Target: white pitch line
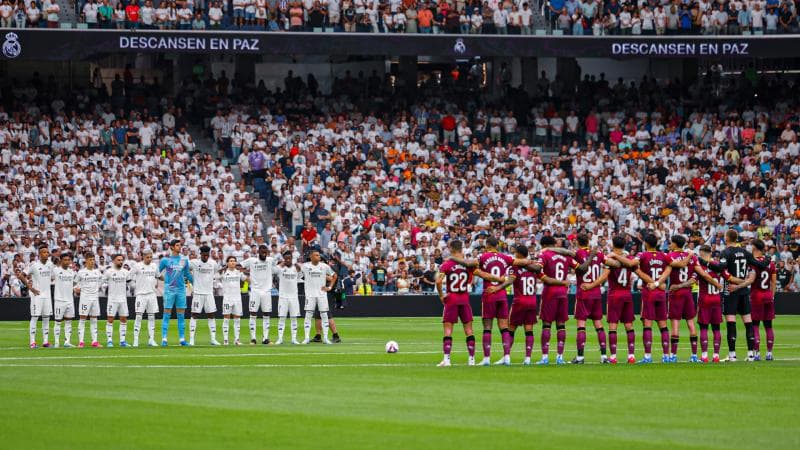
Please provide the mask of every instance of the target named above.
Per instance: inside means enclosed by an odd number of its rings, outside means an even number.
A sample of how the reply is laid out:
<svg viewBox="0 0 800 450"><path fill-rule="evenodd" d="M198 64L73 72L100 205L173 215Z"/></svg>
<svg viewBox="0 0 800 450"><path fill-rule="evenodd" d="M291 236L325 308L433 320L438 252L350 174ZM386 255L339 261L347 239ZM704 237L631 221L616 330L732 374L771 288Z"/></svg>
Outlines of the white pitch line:
<svg viewBox="0 0 800 450"><path fill-rule="evenodd" d="M134 359L199 358L233 358L256 357L291 356L304 356L308 355L315 356L340 355L373 355L384 354L385 352L376 352L315 352L267 353L235 353L227 354L217 353L211 354L177 353L112 355L99 355L39 356L0 357L0 361L17 361L36 360L40 361L49 360L73 360ZM404 354L437 354L442 353L439 351L421 351L417 352L404 352Z"/></svg>
<svg viewBox="0 0 800 450"><path fill-rule="evenodd" d="M119 365L71 364L67 365L49 364L0 364L0 368L25 368L38 367L61 368L143 368L150 369L154 368L165 369L169 368L190 369L200 368L204 369L219 368L245 368L249 367L260 368L325 368L348 367L421 367L426 366L435 367L436 363L357 363L329 364L325 363L315 364L258 364L236 365L225 364L223 365Z"/></svg>

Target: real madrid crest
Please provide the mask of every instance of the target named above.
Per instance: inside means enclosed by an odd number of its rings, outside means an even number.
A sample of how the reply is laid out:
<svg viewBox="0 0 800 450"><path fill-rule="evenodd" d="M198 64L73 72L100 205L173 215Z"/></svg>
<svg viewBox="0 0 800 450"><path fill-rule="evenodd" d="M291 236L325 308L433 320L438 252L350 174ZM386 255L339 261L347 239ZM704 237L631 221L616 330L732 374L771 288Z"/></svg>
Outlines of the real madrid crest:
<svg viewBox="0 0 800 450"><path fill-rule="evenodd" d="M458 54L462 54L466 53L467 47L462 38L458 38L455 42L454 46L453 51Z"/></svg>
<svg viewBox="0 0 800 450"><path fill-rule="evenodd" d="M21 52L21 45L18 40L18 36L15 32L10 32L5 35L5 40L2 46L2 52L5 57L10 58L15 58L19 56Z"/></svg>

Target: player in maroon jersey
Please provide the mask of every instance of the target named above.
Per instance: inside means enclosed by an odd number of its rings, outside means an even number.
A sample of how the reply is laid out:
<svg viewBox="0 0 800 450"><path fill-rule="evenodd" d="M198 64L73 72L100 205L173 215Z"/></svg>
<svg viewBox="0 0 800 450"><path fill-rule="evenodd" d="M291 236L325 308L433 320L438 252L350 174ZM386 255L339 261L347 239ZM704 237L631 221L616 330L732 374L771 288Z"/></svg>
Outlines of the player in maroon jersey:
<svg viewBox="0 0 800 450"><path fill-rule="evenodd" d="M677 354L680 340L679 333L681 320L686 320L690 335L691 353L690 362L698 362L697 352L698 340L694 319L696 315L696 310L691 286L697 282L694 266L698 263L694 256L688 266L672 270L669 277L669 291L668 298L669 310L668 314L671 326L670 348L670 362L677 362ZM674 235L671 239L668 256L669 260L680 260L692 255L683 250L687 239L681 235Z"/></svg>
<svg viewBox="0 0 800 450"><path fill-rule="evenodd" d="M764 269L754 266L750 266L751 270L755 272L755 280L751 287L752 318L755 338L754 357L755 362L760 360L760 324L763 320L767 341L767 350L766 361L773 360L774 333L772 323L775 318L774 299L777 283L777 274L774 262L769 262L768 268ZM752 241L752 252L755 259L762 262L767 260L764 253L766 249L765 243L759 239Z"/></svg>
<svg viewBox="0 0 800 450"><path fill-rule="evenodd" d="M720 363L719 353L721 342L721 335L720 326L722 319L721 298L720 293L722 289L721 281L729 279L730 275L725 271L718 273L712 270L706 271L699 263L693 267L695 273L699 275L698 317L697 318L700 329L701 362L708 363L708 329L710 324L713 334L713 363ZM711 248L705 245L700 247L699 252L702 260L711 260Z"/></svg>
<svg viewBox="0 0 800 450"><path fill-rule="evenodd" d="M509 352L513 344L516 327L523 326L525 333L525 358L522 365L531 365L531 355L534 342L533 327L537 323L536 312L537 307L536 290L536 280L540 276L536 273L541 271L541 265L534 263L527 266L509 266L506 281L499 287L502 289L513 284L514 298L510 313L509 330L510 341L508 346ZM515 257L520 260L528 259L528 248L523 245L517 245L515 249ZM503 365L510 365L510 355L505 355L502 361ZM543 276L541 278L552 282L549 277Z"/></svg>
<svg viewBox="0 0 800 450"><path fill-rule="evenodd" d="M443 343L444 360L438 366L443 367L451 366L450 357L452 346L452 335L454 324L460 320L463 325L466 336L466 341L469 354L469 365L474 365L475 343L472 324L473 318L472 310L469 301L469 289L474 275L493 281L503 281L503 279L494 277L490 274L485 273L480 270L466 267L456 262L452 259L448 259L440 267L436 282L437 291L444 306L443 319L444 334ZM463 259L463 245L461 241L453 240L448 244L452 256ZM443 283L447 288L447 296L443 290Z"/></svg>
<svg viewBox="0 0 800 450"><path fill-rule="evenodd" d="M604 274L603 267L605 259L603 252L589 251L589 237L585 234L579 234L576 238L579 248L576 252L575 260L580 264L589 261L588 267L585 271L575 270L578 284L574 314L577 324L577 355L570 363L577 364L583 364L586 339L586 319L592 319L597 335L601 354L601 363L608 363L605 331L602 324L603 310L601 286L606 280L608 273Z"/></svg>
<svg viewBox="0 0 800 450"><path fill-rule="evenodd" d="M643 340L646 353L640 363L651 363L652 333L652 322L656 321L660 329L663 355L662 362L669 363L669 328L667 328L667 303L665 282L673 267L681 268L687 266L693 257L689 256L682 260L676 261L670 260L666 254L657 250L658 242L657 236L652 233L645 236L644 241L646 251L639 253L635 259L631 260L619 255L615 258L628 268L638 266L636 273L644 284L641 290L641 316L643 323Z"/></svg>
<svg viewBox="0 0 800 450"><path fill-rule="evenodd" d="M510 334L508 328L509 309L508 304L508 297L505 289L501 287L503 278L511 266L526 266L531 261L525 260L519 260L498 251L499 240L494 236L490 236L485 239L486 251L480 255L477 261L454 258L455 261L460 263L467 267L477 267L482 271L500 279L501 283L490 282L485 283L482 298L482 320L483 326L482 343L484 358L479 365L486 366L491 364L490 360L492 335L492 324L495 318L501 333L504 355L496 364L504 364L509 358L510 346Z"/></svg>
<svg viewBox="0 0 800 450"><path fill-rule="evenodd" d="M633 326L633 322L635 318L631 289L633 268L625 267L615 258L624 256L625 238L616 235L612 240L612 252L606 256L604 263L606 267L602 276L608 278L607 320L609 327L609 344L611 355L609 360L610 364L617 364L617 325L622 322L626 331L628 350L627 360L629 364L635 364L635 332Z"/></svg>
<svg viewBox="0 0 800 450"><path fill-rule="evenodd" d="M543 236L540 241L543 250L539 256L542 271L540 278L544 284L540 315L542 323L541 347L542 351L542 358L536 365L544 365L549 364L549 346L551 334L551 324L555 321L557 330L557 364L564 364L563 355L566 337L566 322L568 318L568 311L567 288L569 284L567 279L570 269L577 269L579 265L572 257L557 253L553 248L557 241L551 236ZM588 266L588 259L585 266Z"/></svg>

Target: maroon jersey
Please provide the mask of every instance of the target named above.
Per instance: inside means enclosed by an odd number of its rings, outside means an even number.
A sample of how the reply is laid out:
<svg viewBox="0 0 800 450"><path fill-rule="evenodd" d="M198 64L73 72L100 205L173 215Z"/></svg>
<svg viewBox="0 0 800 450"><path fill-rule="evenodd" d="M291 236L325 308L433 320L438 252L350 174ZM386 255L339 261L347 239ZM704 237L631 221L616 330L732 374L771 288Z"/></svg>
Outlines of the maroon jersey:
<svg viewBox="0 0 800 450"><path fill-rule="evenodd" d="M720 294L720 290L715 286L707 282L704 278L700 277L698 282L699 284L699 294L698 299L700 304L709 305L720 304L721 299ZM731 276L726 270L721 274L711 270L706 271L710 276L721 284ZM718 264L715 260L714 264Z"/></svg>
<svg viewBox="0 0 800 450"><path fill-rule="evenodd" d="M560 281L567 281L569 270L577 265L574 260L570 257L557 254L549 250L544 250L540 255L541 264L543 268L541 274ZM542 294L543 298L567 298L567 286L553 286L545 284Z"/></svg>
<svg viewBox="0 0 800 450"><path fill-rule="evenodd" d="M576 272L577 280L578 284L576 293L577 299L598 299L602 297L601 287L599 286L587 291L583 291L580 287L581 284L589 284L594 282L600 277L605 260L604 253L598 252L592 259L590 264L585 272ZM590 255L588 249L579 249L576 253L576 260L578 264L583 264Z"/></svg>
<svg viewBox="0 0 800 450"><path fill-rule="evenodd" d="M654 282L662 275L671 260L669 258L665 253L658 251L646 251L638 254L636 258L640 261L639 268L650 277ZM645 284L642 289L642 291L649 292L650 291Z"/></svg>
<svg viewBox="0 0 800 450"><path fill-rule="evenodd" d="M630 295L631 291L631 280L632 270L623 266L622 267L616 268L610 267L610 273L608 279L609 296L612 296L618 293L626 293Z"/></svg>
<svg viewBox="0 0 800 450"><path fill-rule="evenodd" d="M497 252L487 252L480 255L479 260L479 267L481 271L485 272L497 277L503 277L512 265L514 258L508 255ZM483 300L506 300L507 295L504 289L489 295L486 291L488 288L498 286L503 283L497 283L486 280L484 282L484 289Z"/></svg>
<svg viewBox="0 0 800 450"><path fill-rule="evenodd" d="M508 268L508 276L514 277L513 287L514 297L513 304L535 305L537 301L536 296L536 274L524 267L512 267L514 266Z"/></svg>
<svg viewBox="0 0 800 450"><path fill-rule="evenodd" d="M444 282L447 293L445 299L445 304L469 304L469 288L472 282L474 269L465 267L451 260L446 260L440 267L439 271L445 275Z"/></svg>
<svg viewBox="0 0 800 450"><path fill-rule="evenodd" d="M750 270L755 271L756 275L755 280L751 286L751 301L754 303L761 303L774 301L771 288L772 275L776 273L775 263L771 261L766 269L760 269L755 266L750 266ZM763 262L766 258L762 256L761 258L757 258L758 261Z"/></svg>
<svg viewBox="0 0 800 450"><path fill-rule="evenodd" d="M692 254L692 258L686 268L673 268L670 274L669 281L670 285L675 285L684 283L691 278L696 278L697 276L694 267L697 263L697 258ZM678 252L672 252L667 255L668 261L680 260L684 259L690 254L683 251ZM691 292L691 287L688 287L675 292L686 291Z"/></svg>

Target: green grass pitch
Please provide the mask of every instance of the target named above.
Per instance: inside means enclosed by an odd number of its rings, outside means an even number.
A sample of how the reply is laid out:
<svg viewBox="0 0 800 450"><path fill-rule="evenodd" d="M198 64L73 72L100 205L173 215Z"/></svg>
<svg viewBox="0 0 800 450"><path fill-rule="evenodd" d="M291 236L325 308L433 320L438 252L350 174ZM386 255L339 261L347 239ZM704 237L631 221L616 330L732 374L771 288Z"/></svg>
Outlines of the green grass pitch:
<svg viewBox="0 0 800 450"><path fill-rule="evenodd" d="M277 448L349 449L496 448L800 448L798 401L800 397L800 317L781 317L776 319L776 361L706 366L689 364L637 366L601 366L591 326L586 356L591 364L575 366L522 367L522 337L519 330L510 367L467 367L463 331L455 333L452 369L434 367L441 359L441 326L436 318L338 319L344 343L338 345L209 347L179 348L27 349L27 322L0 322L0 435L3 449ZM574 357L575 324L568 323L567 359ZM384 354L384 343L392 338L400 343L399 354ZM684 361L690 352L686 330L679 355ZM209 333L201 319L197 341L205 344ZM493 361L501 354L499 332L494 334ZM637 356L642 357L641 328L637 325ZM539 357L539 330L537 326L534 359ZM625 336L620 337L620 351L625 352ZM739 355L744 356L744 341L739 341ZM247 337L247 321L243 320L243 337Z"/></svg>

